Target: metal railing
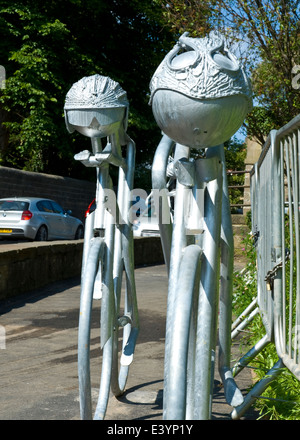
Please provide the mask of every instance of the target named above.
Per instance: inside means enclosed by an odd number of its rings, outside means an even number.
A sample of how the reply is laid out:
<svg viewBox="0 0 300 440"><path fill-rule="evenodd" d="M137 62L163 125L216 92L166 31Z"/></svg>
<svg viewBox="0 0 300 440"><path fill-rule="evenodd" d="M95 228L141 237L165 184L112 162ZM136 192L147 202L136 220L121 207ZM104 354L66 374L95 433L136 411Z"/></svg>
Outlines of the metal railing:
<svg viewBox="0 0 300 440"><path fill-rule="evenodd" d="M251 173L252 232L255 240L257 259L257 297L236 321L233 326L232 338L236 336L252 319L259 311L267 334L233 367L233 374L237 374L269 343L275 344L279 360L260 382L256 384L246 397L242 405L234 410L232 414L232 418L239 418L253 402L277 376L281 372L283 367L288 368L300 381L300 232L299 228L300 204L299 196L300 190L300 114L286 125L278 130L272 130L264 146L258 162L254 166Z"/></svg>
<svg viewBox="0 0 300 440"><path fill-rule="evenodd" d="M244 181L243 183L229 184L228 187L229 195L230 199L233 198L239 198L238 203L234 203L230 200L230 206L233 214L236 209L240 209L242 210L245 208L250 208L251 206L252 205L246 202L245 204L245 190L249 190L250 189L250 185L246 185ZM238 175L244 174L245 175L251 172L249 171L251 170L227 170L227 176ZM234 195L234 192L238 190L240 192L239 196Z"/></svg>
<svg viewBox="0 0 300 440"><path fill-rule="evenodd" d="M300 380L300 243L299 214L300 202L299 197L300 187L300 115L277 132L274 140L280 177L280 181L277 185L280 192L280 219L278 229L274 231L279 241L278 246L281 250L278 274L274 280L274 288L275 301L274 320L275 342L278 354L287 368Z"/></svg>

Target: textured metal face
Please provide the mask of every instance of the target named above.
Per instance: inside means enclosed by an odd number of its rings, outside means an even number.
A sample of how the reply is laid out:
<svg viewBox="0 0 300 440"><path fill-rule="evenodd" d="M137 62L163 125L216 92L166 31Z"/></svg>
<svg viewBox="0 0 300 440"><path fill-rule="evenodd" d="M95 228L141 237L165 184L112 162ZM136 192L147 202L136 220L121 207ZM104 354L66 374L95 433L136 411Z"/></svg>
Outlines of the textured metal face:
<svg viewBox="0 0 300 440"><path fill-rule="evenodd" d="M66 124L68 131L72 132L76 130L89 137L105 137L110 135L121 129L126 131L129 105L126 94L119 84L108 77L97 75L85 77L73 85L67 94L64 107Z"/></svg>
<svg viewBox="0 0 300 440"><path fill-rule="evenodd" d="M180 38L178 43L169 53L162 62L154 74L150 84L151 95L150 102L152 106L154 116L160 128L172 139L177 142L191 147L202 148L218 145L231 137L240 127L246 115L252 106L252 96L250 83L235 57L224 47L224 38L212 33L207 38L189 38L185 34Z"/></svg>

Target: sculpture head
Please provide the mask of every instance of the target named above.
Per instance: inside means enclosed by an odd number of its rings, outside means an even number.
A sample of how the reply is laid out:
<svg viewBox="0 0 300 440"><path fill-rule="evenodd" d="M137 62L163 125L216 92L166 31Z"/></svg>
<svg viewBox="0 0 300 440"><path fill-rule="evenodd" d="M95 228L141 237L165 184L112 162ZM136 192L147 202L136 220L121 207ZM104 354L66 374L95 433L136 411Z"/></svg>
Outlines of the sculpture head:
<svg viewBox="0 0 300 440"><path fill-rule="evenodd" d="M66 125L70 134L76 130L81 133L89 137L105 137L117 132L120 134L120 143L125 143L125 135L127 127L128 113L129 106L125 92L118 83L107 77L96 74L96 75L85 77L73 85L67 94L64 108Z"/></svg>
<svg viewBox="0 0 300 440"><path fill-rule="evenodd" d="M214 33L210 33L209 37L201 38L189 38L185 33L164 59L154 74L150 84L151 95L150 102L157 123L164 133L176 142L195 148L205 148L218 145L226 141L239 129L252 106L252 100L251 85L238 61L225 47L225 39Z"/></svg>

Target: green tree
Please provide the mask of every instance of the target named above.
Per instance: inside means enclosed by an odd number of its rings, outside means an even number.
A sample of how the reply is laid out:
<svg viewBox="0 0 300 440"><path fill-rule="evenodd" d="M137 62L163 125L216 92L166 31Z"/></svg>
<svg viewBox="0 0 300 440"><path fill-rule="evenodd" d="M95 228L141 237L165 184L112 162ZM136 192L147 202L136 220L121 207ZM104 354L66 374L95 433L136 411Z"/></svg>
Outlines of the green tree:
<svg viewBox="0 0 300 440"><path fill-rule="evenodd" d="M1 154L2 163L35 171L43 171L68 154L67 146L63 144L63 140L60 136L61 132L58 121L61 119L62 109L57 106L63 85L62 78L57 75L54 69L58 56L53 49L55 44L67 38L68 32L64 24L57 20L49 21L39 12L34 12L27 7L20 9L10 3L10 7L1 8L1 28L7 42L6 53L2 52L2 64L6 66L8 76L5 89L1 92L0 101L2 111L6 112L6 121L4 125L9 134L8 142ZM68 49L64 55L68 57ZM52 157L56 152L58 157Z"/></svg>
<svg viewBox="0 0 300 440"><path fill-rule="evenodd" d="M249 69L252 75L252 80L255 102L256 104L253 111L248 118L248 135L257 138L262 145L270 129L279 128L299 113L300 101L300 94L293 86L293 66L300 63L299 51L300 47L299 41L300 27L299 15L300 13L299 2L294 0L258 0L248 2L244 0L236 0L231 2L221 1L223 10L222 19L225 27L232 23L231 28L237 40L247 42L248 46L245 58L249 65Z"/></svg>
<svg viewBox="0 0 300 440"><path fill-rule="evenodd" d="M160 0L156 0L156 3L161 6L164 19L167 25L170 26L176 36L179 36L185 32L189 32L191 37L198 37L205 36L212 28L212 22L211 20L213 11L211 7L211 2L195 0L174 0L168 1Z"/></svg>
<svg viewBox="0 0 300 440"><path fill-rule="evenodd" d="M66 130L63 115L63 110L65 95L73 83L82 77L96 73L109 76L120 83L127 92L130 105L130 115L128 132L137 144L137 163L141 170L147 167L161 133L155 123L148 103L149 95L149 82L154 71L168 49L173 38L168 28L163 29L160 20L160 9L151 2L144 0L140 1L72 0L56 0L49 2L38 0L0 0L0 63L5 66L7 73L6 88L0 91L0 111L2 125L6 131L6 141L2 146L0 154L2 164L30 170L74 176L83 175L84 171L90 175L90 170L84 170L83 166L74 162L73 155L81 149L89 147L89 140L77 135L70 136Z"/></svg>
<svg viewBox="0 0 300 440"><path fill-rule="evenodd" d="M229 190L229 197L231 205L237 205L243 203L243 197L244 191L242 187L245 177L244 173L233 173L233 171L244 171L245 169L246 148L246 144L234 137L228 141L224 144L227 175ZM233 206L232 212L236 212L238 208ZM238 188L232 188L236 186Z"/></svg>
<svg viewBox="0 0 300 440"><path fill-rule="evenodd" d="M300 6L298 0L196 0L192 1L178 0L171 2L159 0L166 22L173 27L181 30L190 30L191 26L182 15L182 8L185 12L185 16L193 15L192 26L194 35L202 36L203 32L212 28L217 29L225 35L229 46L234 49L250 74L252 79L255 106L252 112L248 117L245 125L249 136L255 138L262 144L271 129L282 126L299 113L300 103L300 93L293 85L293 67L300 65L300 45L299 41L300 31ZM209 24L202 26L206 19Z"/></svg>

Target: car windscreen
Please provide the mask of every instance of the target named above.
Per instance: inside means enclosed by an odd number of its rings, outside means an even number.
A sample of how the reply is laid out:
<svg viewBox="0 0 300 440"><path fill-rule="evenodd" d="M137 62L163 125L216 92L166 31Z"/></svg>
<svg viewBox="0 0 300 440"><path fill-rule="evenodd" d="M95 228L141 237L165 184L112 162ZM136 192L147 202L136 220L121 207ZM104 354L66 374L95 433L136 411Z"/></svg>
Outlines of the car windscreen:
<svg viewBox="0 0 300 440"><path fill-rule="evenodd" d="M21 211L28 210L29 206L29 203L24 201L8 200L1 200L0 203L0 210L11 211Z"/></svg>

